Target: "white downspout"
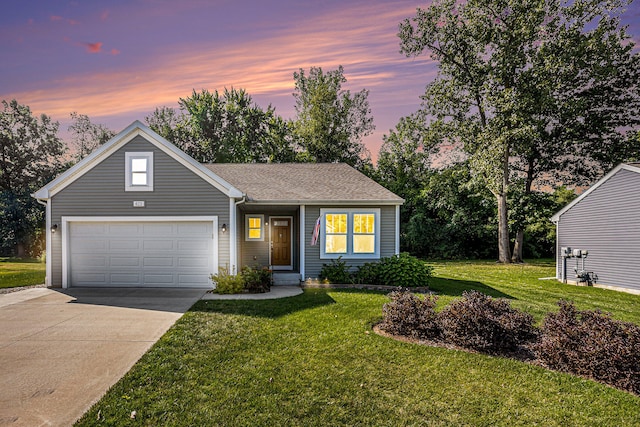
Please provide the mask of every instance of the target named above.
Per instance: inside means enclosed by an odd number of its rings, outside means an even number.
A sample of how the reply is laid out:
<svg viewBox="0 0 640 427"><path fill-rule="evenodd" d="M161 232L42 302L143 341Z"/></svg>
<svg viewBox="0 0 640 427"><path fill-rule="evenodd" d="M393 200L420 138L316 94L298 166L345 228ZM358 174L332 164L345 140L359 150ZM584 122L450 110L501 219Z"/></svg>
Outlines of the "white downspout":
<svg viewBox="0 0 640 427"><path fill-rule="evenodd" d="M52 264L51 255L51 248L52 244L51 239L51 218L50 199L36 199L37 202L42 205L46 207L45 220L45 284L47 287L51 287L51 268Z"/></svg>
<svg viewBox="0 0 640 427"><path fill-rule="evenodd" d="M236 274L238 270L237 265L238 260L237 253L237 209L238 205L244 203L246 200L246 196L243 196L241 200L237 201L230 197L230 215L229 236L230 266L230 270L231 274Z"/></svg>

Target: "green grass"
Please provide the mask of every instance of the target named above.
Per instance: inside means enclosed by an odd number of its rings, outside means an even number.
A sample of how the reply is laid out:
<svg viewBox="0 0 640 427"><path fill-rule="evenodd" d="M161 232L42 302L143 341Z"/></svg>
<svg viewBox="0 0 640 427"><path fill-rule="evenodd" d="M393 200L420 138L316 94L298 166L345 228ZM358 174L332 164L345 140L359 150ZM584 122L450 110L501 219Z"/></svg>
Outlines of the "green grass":
<svg viewBox="0 0 640 427"><path fill-rule="evenodd" d="M79 425L147 425L310 426L340 425L361 426L459 425L484 426L542 425L546 426L597 425L635 426L640 424L640 398L598 383L507 359L400 342L371 333L371 326L381 318L381 306L389 299L381 293L344 290L306 290L303 295L280 300L252 301L200 301L79 421ZM610 291L564 285L537 279L552 275L551 265L502 266L491 263L436 263L434 287L442 292L444 302L471 288L512 299L513 305L529 310L540 320L545 311L555 309L555 301L562 296L572 299L582 308L602 308L613 312L615 317L640 323L639 297ZM135 421L129 416L135 410Z"/></svg>
<svg viewBox="0 0 640 427"><path fill-rule="evenodd" d="M38 260L26 260L14 258L0 258L0 288L8 288L33 285L43 284L45 279L45 263Z"/></svg>

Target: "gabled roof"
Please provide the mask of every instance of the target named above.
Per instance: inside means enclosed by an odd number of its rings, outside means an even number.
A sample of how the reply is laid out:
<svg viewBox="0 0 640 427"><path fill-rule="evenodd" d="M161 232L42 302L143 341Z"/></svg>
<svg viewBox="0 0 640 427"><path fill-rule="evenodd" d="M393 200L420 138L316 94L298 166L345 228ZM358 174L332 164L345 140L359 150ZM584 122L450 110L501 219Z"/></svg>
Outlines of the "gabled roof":
<svg viewBox="0 0 640 427"><path fill-rule="evenodd" d="M559 221L561 216L567 211L580 202L591 193L614 176L621 170L623 169L631 172L640 173L640 163L630 163L626 164L621 164L616 167L606 175L593 185L586 191L579 196L566 206L551 217L551 221L555 223Z"/></svg>
<svg viewBox="0 0 640 427"><path fill-rule="evenodd" d="M237 198L243 196L242 192L196 161L174 145L137 120L89 155L34 193L33 197L43 200L48 199L65 188L137 136L141 136L149 142L228 196Z"/></svg>
<svg viewBox="0 0 640 427"><path fill-rule="evenodd" d="M339 203L362 204L370 203L398 205L404 203L403 199L345 163L272 163L270 164L209 164L203 165L246 194L248 202L271 204L316 204Z"/></svg>

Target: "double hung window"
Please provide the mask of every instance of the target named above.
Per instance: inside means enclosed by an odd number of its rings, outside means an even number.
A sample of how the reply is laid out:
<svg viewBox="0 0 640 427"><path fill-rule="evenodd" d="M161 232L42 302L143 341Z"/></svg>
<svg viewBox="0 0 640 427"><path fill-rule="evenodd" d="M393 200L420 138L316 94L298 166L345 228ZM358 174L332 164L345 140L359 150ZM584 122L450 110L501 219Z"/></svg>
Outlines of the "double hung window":
<svg viewBox="0 0 640 427"><path fill-rule="evenodd" d="M380 234L380 209L321 209L322 220L321 225L321 259L336 258L340 256L344 258L379 258Z"/></svg>

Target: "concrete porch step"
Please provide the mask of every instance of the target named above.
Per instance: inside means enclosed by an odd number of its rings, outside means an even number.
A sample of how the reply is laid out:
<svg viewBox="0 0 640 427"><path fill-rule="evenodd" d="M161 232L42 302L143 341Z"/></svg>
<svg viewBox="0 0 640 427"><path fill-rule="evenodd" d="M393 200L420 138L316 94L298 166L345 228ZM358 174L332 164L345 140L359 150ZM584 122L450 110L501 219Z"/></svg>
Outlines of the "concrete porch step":
<svg viewBox="0 0 640 427"><path fill-rule="evenodd" d="M300 274L296 272L279 272L273 271L273 286L285 286L300 285Z"/></svg>

